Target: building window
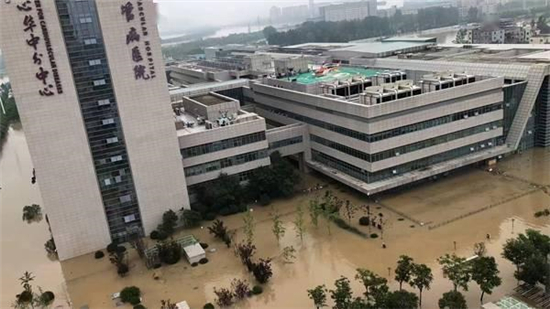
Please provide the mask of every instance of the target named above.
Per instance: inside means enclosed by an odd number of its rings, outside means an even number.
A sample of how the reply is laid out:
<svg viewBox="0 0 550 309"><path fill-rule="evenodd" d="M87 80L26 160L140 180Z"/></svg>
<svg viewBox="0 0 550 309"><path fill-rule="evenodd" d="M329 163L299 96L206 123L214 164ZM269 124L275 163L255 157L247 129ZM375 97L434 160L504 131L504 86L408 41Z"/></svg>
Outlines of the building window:
<svg viewBox="0 0 550 309"><path fill-rule="evenodd" d="M92 18L90 17L82 17L78 19L80 20L79 21L81 24L92 23Z"/></svg>
<svg viewBox="0 0 550 309"><path fill-rule="evenodd" d="M267 153L265 150L255 151L221 159L209 162L188 167L184 168L186 177L198 175L210 172L219 170L225 168L238 165L257 160L262 159L267 157Z"/></svg>
<svg viewBox="0 0 550 309"><path fill-rule="evenodd" d="M89 60L89 65L92 66L99 65L101 64L101 60L100 59L97 59L93 60Z"/></svg>
<svg viewBox="0 0 550 309"><path fill-rule="evenodd" d="M221 140L215 142L204 144L182 149L180 151L183 158L188 158L192 157L206 154L227 149L233 148L245 145L262 141L266 139L265 131L263 131L232 138Z"/></svg>
<svg viewBox="0 0 550 309"><path fill-rule="evenodd" d="M114 124L114 122L115 122L113 118L109 118L107 119L103 119L102 121L102 125L105 125ZM101 103L100 105L102 105Z"/></svg>
<svg viewBox="0 0 550 309"><path fill-rule="evenodd" d="M124 195L119 198L121 203L131 202L129 201L131 201L131 197L128 193L127 195Z"/></svg>
<svg viewBox="0 0 550 309"><path fill-rule="evenodd" d="M105 85L106 83L105 79L102 79L98 80L94 80L93 83L94 86L98 86Z"/></svg>
<svg viewBox="0 0 550 309"><path fill-rule="evenodd" d="M98 104L99 106L108 105L110 104L110 99L101 99L103 100L98 100Z"/></svg>
<svg viewBox="0 0 550 309"><path fill-rule="evenodd" d="M109 185L111 185L111 179L107 178L108 179L104 179L104 184L108 186Z"/></svg>
<svg viewBox="0 0 550 309"><path fill-rule="evenodd" d="M84 44L86 45L90 45L97 44L97 39L95 38L92 38L88 39L84 39Z"/></svg>
<svg viewBox="0 0 550 309"><path fill-rule="evenodd" d="M111 162L117 162L122 160L122 156L120 155L116 156L111 157Z"/></svg>
<svg viewBox="0 0 550 309"><path fill-rule="evenodd" d="M106 140L107 144L110 144L118 142L118 137L113 137L111 138L107 138Z"/></svg>
<svg viewBox="0 0 550 309"><path fill-rule="evenodd" d="M134 214L130 215L124 216L124 221L125 223L129 223L135 221L136 219L135 215Z"/></svg>

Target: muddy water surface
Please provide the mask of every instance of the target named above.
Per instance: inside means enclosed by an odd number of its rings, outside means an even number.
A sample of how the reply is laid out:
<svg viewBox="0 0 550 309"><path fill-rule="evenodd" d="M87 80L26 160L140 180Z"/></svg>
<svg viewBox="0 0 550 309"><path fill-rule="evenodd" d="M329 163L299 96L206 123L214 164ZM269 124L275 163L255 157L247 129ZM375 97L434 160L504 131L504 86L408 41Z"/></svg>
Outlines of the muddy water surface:
<svg viewBox="0 0 550 309"><path fill-rule="evenodd" d="M33 273L36 278L34 282L36 292L39 286L46 290L52 290L56 296L55 306L62 306L59 308L70 308L67 304L67 294L65 290L65 284L60 263L48 258L44 249L44 244L50 237L45 219L38 223L28 224L22 220L22 209L25 205L36 204L41 204L41 200L38 185L31 185L30 180L32 172L32 164L23 131L19 128L9 130L7 139L0 154L0 271L1 275L0 296L0 308L9 308L16 295L22 291L18 280L26 270Z"/></svg>
<svg viewBox="0 0 550 309"><path fill-rule="evenodd" d="M465 257L473 255L473 243L485 241L489 255L496 256L504 283L490 295L485 296L485 301L495 300L511 292L515 284L512 265L500 257L502 243L528 228L535 228L550 234L550 218L533 218L534 212L550 205L550 195L544 192L545 186L550 185L550 152L542 149L535 149L502 161L492 173L478 169L468 169L437 181L380 197L378 204L370 203L372 212L381 213L387 220L382 239L364 239L334 226L328 232L327 225L322 220L317 228L310 224L306 213L307 231L302 243L295 234L293 226L296 205L307 207L308 200L325 190L307 194L299 194L289 199L276 201L271 204L282 213L287 230L279 245L271 232L272 224L269 218L270 207L252 207L256 222L255 243L258 248L257 257L274 257L274 277L266 286L263 294L238 304L238 308L313 308L305 290L324 283L331 289L334 281L343 275L351 279L356 297L364 290L353 278L357 267L368 268L389 279L393 288L397 286L392 279L396 261L401 254L408 254L418 262L428 264L434 271L435 279L430 290L423 292L424 308L435 308L440 295L453 287L443 278L436 260L441 254L454 252ZM144 303L148 308L158 308L161 299L187 300L192 308L202 308L204 303L214 301L213 288L229 287L232 278L242 278L254 282L230 249L210 236L205 228L178 232L182 235L191 233L217 251L207 253L210 263L193 268L184 261L155 270L147 270L134 251L130 249L130 274L120 279L107 259L95 260L91 254L66 261L60 264L46 259L42 244L47 240L47 227L43 224L28 225L20 220L22 204L39 201L38 188L29 184L31 166L23 134L11 131L1 161L3 178L2 185L2 308L8 303L3 299L18 292L17 277L25 270L34 271L40 285L63 292L64 281L75 309L87 304L91 308L112 308L116 306L109 296L126 286L135 285L142 288ZM339 196L357 205L369 203L364 197L332 182L328 187ZM242 215L222 218L229 227L237 230L236 239L242 238ZM480 289L471 282L469 291L465 293L470 307L479 307ZM295 263L285 265L280 255L284 246L292 246L297 249ZM310 185L330 181L308 175L306 183ZM381 232L358 226L355 222L364 213L358 210L352 223L365 232ZM487 233L492 237L486 241ZM386 249L381 248L384 241Z"/></svg>

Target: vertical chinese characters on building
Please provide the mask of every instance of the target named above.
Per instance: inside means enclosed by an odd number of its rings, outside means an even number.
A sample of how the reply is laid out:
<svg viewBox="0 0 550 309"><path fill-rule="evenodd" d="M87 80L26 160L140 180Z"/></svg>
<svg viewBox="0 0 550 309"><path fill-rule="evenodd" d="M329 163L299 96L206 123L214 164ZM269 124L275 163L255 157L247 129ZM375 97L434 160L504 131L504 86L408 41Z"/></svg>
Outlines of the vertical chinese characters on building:
<svg viewBox="0 0 550 309"><path fill-rule="evenodd" d="M122 17L129 25L128 31L126 37L126 43L129 48L133 65L133 72L136 80L148 80L156 77L154 62L151 45L149 40L149 36L143 1L127 1L120 6L120 12ZM137 10L138 19L136 20L135 10ZM141 53L143 49L145 52Z"/></svg>
<svg viewBox="0 0 550 309"><path fill-rule="evenodd" d="M23 15L22 20L24 38L28 46L32 49L32 53L29 57L37 68L35 77L40 83L38 93L42 96L52 96L56 94L62 94L63 90L57 67L53 50L44 16L44 12L40 0L33 1L27 0L16 5L17 10ZM43 61L44 55L41 50L46 49L47 60L49 60L49 69L47 63ZM41 33L37 30L39 24ZM53 83L50 82L53 77Z"/></svg>

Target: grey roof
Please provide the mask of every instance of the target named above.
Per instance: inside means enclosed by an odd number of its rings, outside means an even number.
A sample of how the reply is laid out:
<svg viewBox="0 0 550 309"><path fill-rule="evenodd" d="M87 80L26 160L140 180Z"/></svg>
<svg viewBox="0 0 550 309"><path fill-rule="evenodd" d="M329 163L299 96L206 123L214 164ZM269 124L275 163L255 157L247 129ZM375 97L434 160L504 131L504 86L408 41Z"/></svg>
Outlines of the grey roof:
<svg viewBox="0 0 550 309"><path fill-rule="evenodd" d="M236 88L248 86L250 80L246 79L237 79L233 80L225 81L221 82L203 83L192 85L188 87L184 88L180 88L169 91L171 97L172 96L180 95L187 96L205 94L211 91L217 91Z"/></svg>
<svg viewBox="0 0 550 309"><path fill-rule="evenodd" d="M395 42L374 42L360 43L356 43L351 46L340 48L332 49L329 51L348 51L355 52L374 53L378 54L379 53L396 52L402 50L416 47L427 46L432 45L432 43L418 42L407 42L397 41Z"/></svg>

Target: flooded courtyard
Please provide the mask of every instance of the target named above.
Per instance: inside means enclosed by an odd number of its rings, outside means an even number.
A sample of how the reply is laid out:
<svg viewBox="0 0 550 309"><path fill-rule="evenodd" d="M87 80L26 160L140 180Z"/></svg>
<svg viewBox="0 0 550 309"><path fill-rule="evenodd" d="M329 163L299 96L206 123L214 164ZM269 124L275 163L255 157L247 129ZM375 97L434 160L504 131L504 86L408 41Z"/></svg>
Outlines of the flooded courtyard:
<svg viewBox="0 0 550 309"><path fill-rule="evenodd" d="M483 299L486 303L510 293L517 283L513 276L514 266L500 256L503 243L530 227L550 235L550 221L549 217L535 218L533 212L550 207L550 149L534 149L501 161L491 172L474 168L468 168L432 182L380 196L376 202L369 201L363 196L328 179L306 174L304 183L308 186L318 183L328 184L328 188L310 193L300 193L288 199L274 201L269 207L252 206L256 223L254 242L257 248L256 258L273 258L273 277L264 287L264 293L237 304L238 308L314 308L305 291L322 283L332 289L334 281L342 275L351 279L355 297L363 293L363 287L354 279L356 267L367 268L389 279L392 288L396 288L393 271L400 255L406 254L432 268L435 279L430 290L423 292L423 308L435 308L441 294L452 289L451 283L442 277L436 258L446 253L453 253L465 257L473 255L473 243L485 241L488 255L496 257L502 279L502 285ZM70 308L68 300L75 309L87 304L91 309L116 307L110 295L129 285L139 286L143 293L143 303L148 308L158 308L162 299L170 299L176 302L186 300L192 308L201 308L207 302L214 302L213 288L229 287L232 278L243 278L254 284L253 278L229 248L208 234L207 227L210 223L204 222L204 228L180 231L179 235L192 234L217 251L206 253L210 263L192 268L186 261L149 271L133 250L129 249L130 273L121 279L107 258L97 260L90 254L59 263L48 258L44 249L44 243L49 237L46 222L27 224L21 220L22 206L33 203L41 204L38 186L29 184L32 168L23 132L12 129L0 155L1 272L1 309L9 306L20 289L18 279L24 271L31 271L37 277L35 286L54 291L58 308ZM301 204L306 210L310 199L322 194L328 189L344 200L349 200L355 205L370 205L372 213L382 213L387 220L382 239L365 239L332 225L330 235L323 219L317 228L311 225L306 211L307 230L302 243L293 229L296 206ZM272 207L277 208L283 217L286 233L279 244L272 232L272 221L268 218ZM236 240L242 239L242 214L221 218L228 227L236 230ZM471 281L468 292L464 292L470 308L479 308L480 289ZM296 250L296 258L292 264L285 264L281 256L282 247L293 246ZM359 210L352 221L353 225L367 233L370 229L356 224L363 211ZM411 287L404 285L405 290L414 291ZM492 237L486 241L487 233ZM383 241L388 247L382 248Z"/></svg>

